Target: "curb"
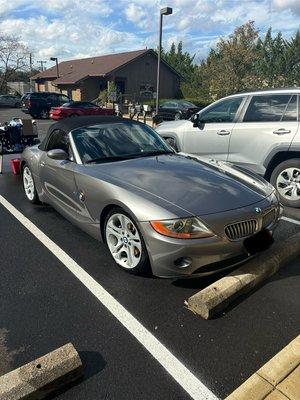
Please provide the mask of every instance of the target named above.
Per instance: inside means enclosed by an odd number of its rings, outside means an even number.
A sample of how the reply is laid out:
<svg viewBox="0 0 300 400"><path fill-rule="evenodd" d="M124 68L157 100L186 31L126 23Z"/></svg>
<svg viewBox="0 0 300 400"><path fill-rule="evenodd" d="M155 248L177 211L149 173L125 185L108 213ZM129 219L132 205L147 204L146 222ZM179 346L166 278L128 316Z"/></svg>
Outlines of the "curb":
<svg viewBox="0 0 300 400"><path fill-rule="evenodd" d="M264 399L269 400L295 400L299 399L300 393L300 335L278 353L239 387L224 400L260 400Z"/></svg>
<svg viewBox="0 0 300 400"><path fill-rule="evenodd" d="M0 377L0 400L32 400L41 399L51 392L55 391L64 387L77 380L83 376L83 367L79 356L73 344L69 343L45 355Z"/></svg>
<svg viewBox="0 0 300 400"><path fill-rule="evenodd" d="M221 311L231 303L237 297L250 291L258 284L274 274L283 266L300 255L300 232L287 239L274 245L263 253L261 253L256 257L250 260L245 264L228 275L215 282L189 298L185 303L191 311L205 319L209 319L215 314Z"/></svg>

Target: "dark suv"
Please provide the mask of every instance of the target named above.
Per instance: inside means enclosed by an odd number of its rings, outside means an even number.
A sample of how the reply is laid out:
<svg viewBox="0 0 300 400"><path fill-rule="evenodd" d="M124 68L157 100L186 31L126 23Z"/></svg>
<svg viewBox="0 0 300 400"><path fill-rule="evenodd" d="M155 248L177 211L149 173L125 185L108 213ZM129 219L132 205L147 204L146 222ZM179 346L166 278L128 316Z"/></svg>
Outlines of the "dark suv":
<svg viewBox="0 0 300 400"><path fill-rule="evenodd" d="M22 101L22 111L27 114L29 114L34 118L40 118L45 119L49 118L49 112L52 107L58 107L65 103L69 102L70 98L64 94L51 92L33 92L26 95Z"/></svg>

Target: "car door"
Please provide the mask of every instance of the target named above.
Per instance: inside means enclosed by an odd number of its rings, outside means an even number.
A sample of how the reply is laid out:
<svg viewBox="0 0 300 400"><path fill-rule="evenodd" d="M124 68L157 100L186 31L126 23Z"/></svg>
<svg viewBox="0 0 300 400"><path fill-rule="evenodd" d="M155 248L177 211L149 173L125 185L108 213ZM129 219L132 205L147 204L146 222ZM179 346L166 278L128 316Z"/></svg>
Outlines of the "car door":
<svg viewBox="0 0 300 400"><path fill-rule="evenodd" d="M39 172L40 176L40 180L44 191L52 205L68 217L75 219L79 211L76 201L77 192L74 174L75 163L70 149L68 135L62 130L57 129L52 132L46 145L45 151L40 160ZM70 159L68 160L55 160L48 157L47 152L54 149L61 149L69 153Z"/></svg>
<svg viewBox="0 0 300 400"><path fill-rule="evenodd" d="M222 160L227 160L230 138L233 129L238 115L245 101L245 96L236 96L229 98L223 99L213 104L209 107L198 113L199 117L199 123L194 127L191 121L188 128L184 134L183 145L183 151L201 156Z"/></svg>
<svg viewBox="0 0 300 400"><path fill-rule="evenodd" d="M166 120L173 120L177 109L177 104L174 102L169 101L161 105L159 112L160 115Z"/></svg>
<svg viewBox="0 0 300 400"><path fill-rule="evenodd" d="M7 99L7 106L12 107L14 107L16 100L17 99L13 96L9 96L8 94Z"/></svg>
<svg viewBox="0 0 300 400"><path fill-rule="evenodd" d="M234 163L245 167L262 175L265 173L266 163L267 159L272 156L273 152L279 150L287 151L299 127L297 111L298 95L290 93L275 93L265 94L263 93L250 96L245 106L244 110L234 128L231 136L228 160Z"/></svg>

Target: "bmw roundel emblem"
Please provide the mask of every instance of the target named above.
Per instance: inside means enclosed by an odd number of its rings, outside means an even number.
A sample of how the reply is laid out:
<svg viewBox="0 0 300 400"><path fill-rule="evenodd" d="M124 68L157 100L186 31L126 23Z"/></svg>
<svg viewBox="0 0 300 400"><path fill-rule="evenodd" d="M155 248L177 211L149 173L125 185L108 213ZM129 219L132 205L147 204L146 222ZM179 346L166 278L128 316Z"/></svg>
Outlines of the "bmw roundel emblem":
<svg viewBox="0 0 300 400"><path fill-rule="evenodd" d="M255 213L260 214L262 212L261 208L257 207L254 208Z"/></svg>

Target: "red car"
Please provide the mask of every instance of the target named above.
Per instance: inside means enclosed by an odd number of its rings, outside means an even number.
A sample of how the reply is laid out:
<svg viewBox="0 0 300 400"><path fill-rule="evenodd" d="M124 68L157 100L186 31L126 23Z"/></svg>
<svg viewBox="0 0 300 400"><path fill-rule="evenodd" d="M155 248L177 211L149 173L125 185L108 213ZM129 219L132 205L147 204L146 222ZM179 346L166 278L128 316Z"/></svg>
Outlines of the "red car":
<svg viewBox="0 0 300 400"><path fill-rule="evenodd" d="M61 107L54 107L50 109L50 115L49 113L50 118L57 121L58 120L69 117L73 117L85 115L115 115L115 111L112 109L102 108L93 103L89 102L74 101L63 104Z"/></svg>

